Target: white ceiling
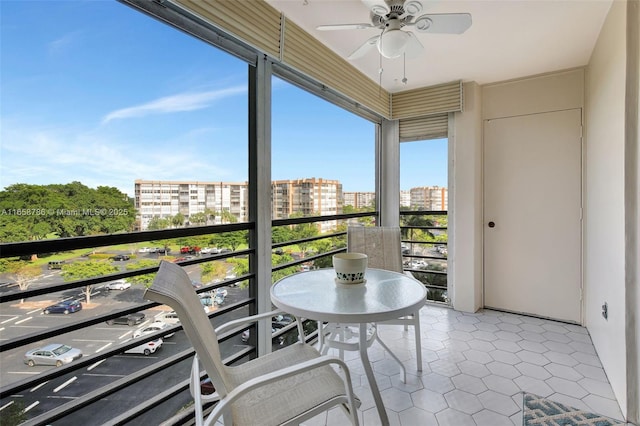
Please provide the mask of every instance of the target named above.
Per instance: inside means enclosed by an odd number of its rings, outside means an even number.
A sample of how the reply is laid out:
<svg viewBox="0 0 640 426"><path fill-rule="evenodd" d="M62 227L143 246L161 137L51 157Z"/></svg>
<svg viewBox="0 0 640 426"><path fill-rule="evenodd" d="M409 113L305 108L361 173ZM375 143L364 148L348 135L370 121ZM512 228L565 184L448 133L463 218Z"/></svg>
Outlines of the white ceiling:
<svg viewBox="0 0 640 426"><path fill-rule="evenodd" d="M407 85L403 84L403 58L391 59L382 58L382 85L387 91L394 92L457 80L474 81L483 84L586 65L588 61L612 0L421 0L423 11L418 14L467 12L472 15L472 26L461 35L419 33L412 27L404 28L413 32L425 48L422 55L406 61ZM368 39L380 33L377 28L331 31L317 31L317 25L349 23L370 23L369 10L361 0L265 0L341 56L345 58ZM379 82L380 56L375 48L364 57L350 62L375 82Z"/></svg>

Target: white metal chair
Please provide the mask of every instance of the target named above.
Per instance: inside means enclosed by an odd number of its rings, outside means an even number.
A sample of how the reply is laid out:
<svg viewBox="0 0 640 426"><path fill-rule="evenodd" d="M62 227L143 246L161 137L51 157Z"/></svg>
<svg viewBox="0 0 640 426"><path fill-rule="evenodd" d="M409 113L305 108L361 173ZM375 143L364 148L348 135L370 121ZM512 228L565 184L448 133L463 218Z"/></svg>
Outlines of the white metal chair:
<svg viewBox="0 0 640 426"><path fill-rule="evenodd" d="M380 227L348 226L347 231L347 251L368 254L368 267L393 271L403 273L400 227ZM385 321L379 324L403 325L406 331L410 325L414 327L416 351L417 370L422 372L422 359L419 309L415 313L398 319ZM347 349L343 342L345 334L350 334L350 329L342 330L329 324L321 338L320 344L341 349ZM370 332L382 345L401 365L403 377L405 373L403 365L378 337L376 332ZM330 340L326 340L327 334Z"/></svg>
<svg viewBox="0 0 640 426"><path fill-rule="evenodd" d="M216 333L276 315L280 310L231 321L215 329L203 309L185 271L178 265L163 261L151 287L145 291L145 298L170 306L177 313L183 328L196 352L191 373L190 388L195 401L196 425L210 425L221 419L225 425L264 425L297 424L337 405L343 408L354 425L358 424L356 399L353 393L349 370L346 364L338 358L321 355L315 348L300 342L236 366L227 366L222 362ZM200 388L201 373L200 363L214 385L216 392L212 395L201 395ZM205 419L202 404L220 399ZM304 337L301 321L297 319L300 336Z"/></svg>

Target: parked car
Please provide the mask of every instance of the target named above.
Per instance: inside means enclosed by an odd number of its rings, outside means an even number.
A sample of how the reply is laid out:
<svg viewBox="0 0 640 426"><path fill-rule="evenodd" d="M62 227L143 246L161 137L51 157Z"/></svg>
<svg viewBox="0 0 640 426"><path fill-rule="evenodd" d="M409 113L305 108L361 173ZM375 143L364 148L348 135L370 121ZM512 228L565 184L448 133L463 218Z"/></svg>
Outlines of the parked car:
<svg viewBox="0 0 640 426"><path fill-rule="evenodd" d="M201 392L202 395L209 395L214 393L215 392L215 388L210 378L206 378L201 380L200 384Z"/></svg>
<svg viewBox="0 0 640 426"><path fill-rule="evenodd" d="M201 248L197 246L183 246L185 247L181 247L180 252L182 254L195 254L201 251Z"/></svg>
<svg viewBox="0 0 640 426"><path fill-rule="evenodd" d="M127 282L126 280L122 279L123 280L118 280L107 283L104 287L107 290L123 290L127 289L131 287L131 283Z"/></svg>
<svg viewBox="0 0 640 426"><path fill-rule="evenodd" d="M219 253L219 250L216 248L204 247L206 248L202 248L200 252L202 254L215 254Z"/></svg>
<svg viewBox="0 0 640 426"><path fill-rule="evenodd" d="M172 325L179 324L180 322L179 318L176 312L174 311L169 311L171 312L166 312L158 316L156 321L161 321L167 324Z"/></svg>
<svg viewBox="0 0 640 426"><path fill-rule="evenodd" d="M67 345L56 343L52 343L39 348L38 348L27 351L24 357L24 363L31 367L38 365L53 365L59 367L65 364L68 364L77 359L81 358L83 354L81 350Z"/></svg>
<svg viewBox="0 0 640 426"><path fill-rule="evenodd" d="M119 254L118 255L112 256L110 259L114 261L126 261L130 260L130 256L129 255Z"/></svg>
<svg viewBox="0 0 640 426"><path fill-rule="evenodd" d="M133 326L139 324L145 320L145 314L141 312L136 312L127 315L108 320L105 322L109 325L118 324Z"/></svg>
<svg viewBox="0 0 640 426"><path fill-rule="evenodd" d="M140 337L144 335L160 331L169 327L169 324L165 323L166 322L156 320L156 321L146 326L135 331L132 336L134 338ZM175 333L174 331L163 336L163 338L171 338Z"/></svg>
<svg viewBox="0 0 640 426"><path fill-rule="evenodd" d="M56 269L62 269L62 268L65 263L64 259L59 261L52 261L48 262L48 268L49 270Z"/></svg>
<svg viewBox="0 0 640 426"><path fill-rule="evenodd" d="M138 253L149 253L151 249L148 247L143 247L138 250Z"/></svg>
<svg viewBox="0 0 640 426"><path fill-rule="evenodd" d="M243 343L247 343L249 341L250 335L250 330L246 330L241 334L241 339ZM277 343L281 345L284 343L284 336L280 336L272 338L272 343ZM276 333L277 329L272 326L271 330L272 334Z"/></svg>
<svg viewBox="0 0 640 426"><path fill-rule="evenodd" d="M171 251L172 250L168 247L159 247L155 249L158 254L169 254Z"/></svg>
<svg viewBox="0 0 640 426"><path fill-rule="evenodd" d="M53 305L48 306L43 309L43 314L57 313L61 313L65 314L74 313L82 309L82 305L79 301L75 300L68 300L66 301L62 301L57 303Z"/></svg>
<svg viewBox="0 0 640 426"><path fill-rule="evenodd" d="M163 340L160 338L155 340L147 342L135 347L128 349L123 353L132 354L142 354L146 356L156 352L163 344Z"/></svg>

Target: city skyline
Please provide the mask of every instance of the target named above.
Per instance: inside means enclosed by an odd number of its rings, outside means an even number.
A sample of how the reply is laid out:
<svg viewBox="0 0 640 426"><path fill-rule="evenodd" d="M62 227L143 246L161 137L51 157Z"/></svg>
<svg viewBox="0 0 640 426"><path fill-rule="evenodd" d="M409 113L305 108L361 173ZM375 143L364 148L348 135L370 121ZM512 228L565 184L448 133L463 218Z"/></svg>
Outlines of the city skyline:
<svg viewBox="0 0 640 426"><path fill-rule="evenodd" d="M2 105L0 112L0 189L18 183L46 185L79 181L90 187L112 186L133 197L135 179L247 181L248 177L247 64L234 57L116 2L70 2L3 2L1 19ZM373 191L375 180L375 125L275 77L272 81L272 180L319 177L340 180L348 191ZM401 144L401 187L423 185L447 185L447 140Z"/></svg>

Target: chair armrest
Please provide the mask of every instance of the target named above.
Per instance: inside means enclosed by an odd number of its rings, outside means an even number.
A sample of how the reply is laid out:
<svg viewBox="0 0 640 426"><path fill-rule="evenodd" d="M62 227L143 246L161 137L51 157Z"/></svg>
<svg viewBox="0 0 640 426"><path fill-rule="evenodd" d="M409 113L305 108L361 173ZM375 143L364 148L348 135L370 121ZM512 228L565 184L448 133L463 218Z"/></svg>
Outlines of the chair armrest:
<svg viewBox="0 0 640 426"><path fill-rule="evenodd" d="M265 318L269 318L274 316L278 314L284 313L284 311L279 309L268 312L249 316L230 321L215 328L215 333L220 334L228 329L256 322L261 319Z"/></svg>
<svg viewBox="0 0 640 426"><path fill-rule="evenodd" d="M347 387L349 395L353 393L350 375L348 368L345 362L338 358L332 356L320 355L319 357L257 377L253 378L242 384L226 395L214 408L205 422L205 426L215 423L229 405L245 394L255 389L292 376L300 373L332 364L337 364L344 375L344 381Z"/></svg>

